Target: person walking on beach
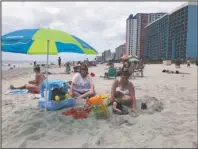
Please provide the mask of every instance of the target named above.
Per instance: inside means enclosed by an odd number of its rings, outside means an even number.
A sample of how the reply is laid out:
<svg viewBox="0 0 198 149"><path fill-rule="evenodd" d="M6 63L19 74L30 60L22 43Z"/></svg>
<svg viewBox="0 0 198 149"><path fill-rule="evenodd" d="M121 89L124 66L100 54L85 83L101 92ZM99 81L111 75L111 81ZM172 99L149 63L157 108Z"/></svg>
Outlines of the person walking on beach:
<svg viewBox="0 0 198 149"><path fill-rule="evenodd" d="M126 114L124 110L123 109L122 105L124 104L132 107L132 111L135 112L136 112L136 103L135 90L133 85L129 80L130 75L128 70L127 68L123 68L121 72L121 76L119 80L115 80L112 85L111 90L111 94L109 100L109 105L113 104L113 112L119 114Z"/></svg>
<svg viewBox="0 0 198 149"><path fill-rule="evenodd" d="M34 61L34 67L37 65L36 61Z"/></svg>
<svg viewBox="0 0 198 149"><path fill-rule="evenodd" d="M29 81L28 84L24 85L20 87L15 87L12 85L10 85L10 89L28 89L29 92L34 93L39 93L40 91L40 87L43 81L46 79L44 75L40 70L40 67L39 66L35 66L34 68L35 76L35 80Z"/></svg>
<svg viewBox="0 0 198 149"><path fill-rule="evenodd" d="M61 67L61 59L62 58L58 57L58 63L60 69Z"/></svg>

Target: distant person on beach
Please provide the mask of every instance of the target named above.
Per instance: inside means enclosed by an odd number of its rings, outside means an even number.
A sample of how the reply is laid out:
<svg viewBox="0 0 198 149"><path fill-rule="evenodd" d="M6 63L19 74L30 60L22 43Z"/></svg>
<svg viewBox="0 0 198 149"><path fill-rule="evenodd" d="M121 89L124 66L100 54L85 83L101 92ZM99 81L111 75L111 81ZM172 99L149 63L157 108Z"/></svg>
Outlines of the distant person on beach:
<svg viewBox="0 0 198 149"><path fill-rule="evenodd" d="M75 72L79 72L80 70L80 66L83 64L79 61L78 61L76 66L73 66L74 73Z"/></svg>
<svg viewBox="0 0 198 149"><path fill-rule="evenodd" d="M188 58L187 63L187 67L190 67L190 60Z"/></svg>
<svg viewBox="0 0 198 149"><path fill-rule="evenodd" d="M62 58L58 57L58 63L60 69L61 67L61 59Z"/></svg>
<svg viewBox="0 0 198 149"><path fill-rule="evenodd" d="M162 73L175 74L191 74L189 73L184 73L177 70L176 71L168 70L162 70Z"/></svg>
<svg viewBox="0 0 198 149"><path fill-rule="evenodd" d="M127 68L129 72L130 78L133 77L135 80L135 77L134 72L136 68L136 64L133 62L131 62L125 61L123 65L122 69Z"/></svg>
<svg viewBox="0 0 198 149"><path fill-rule="evenodd" d="M71 88L69 92L70 94L70 96L74 97L83 98L85 99L95 95L95 93L94 84L93 84L91 76L88 73L88 69L87 65L83 64L82 64L80 68L80 72L76 73L72 79L71 86Z"/></svg>
<svg viewBox="0 0 198 149"><path fill-rule="evenodd" d="M80 68L83 63L80 61L78 61L77 64L77 69L76 67L78 73L79 71L80 73Z"/></svg>
<svg viewBox="0 0 198 149"><path fill-rule="evenodd" d="M132 107L132 111L135 112L136 110L136 103L135 90L133 85L129 80L130 75L127 68L123 68L121 74L121 76L119 80L115 80L111 88L111 95L109 99L109 105L113 104L113 112L119 114L127 114L127 113L124 109L122 105L124 104Z"/></svg>
<svg viewBox="0 0 198 149"><path fill-rule="evenodd" d="M114 64L112 63L111 62L109 68L114 68Z"/></svg>
<svg viewBox="0 0 198 149"><path fill-rule="evenodd" d="M129 62L127 61L126 60L123 64L123 67L121 68L129 68L130 66Z"/></svg>
<svg viewBox="0 0 198 149"><path fill-rule="evenodd" d="M70 62L67 62L65 65L65 70L66 74L69 74L71 70Z"/></svg>
<svg viewBox="0 0 198 149"><path fill-rule="evenodd" d="M143 69L144 68L144 64L143 59L140 59L138 67L138 69Z"/></svg>
<svg viewBox="0 0 198 149"><path fill-rule="evenodd" d="M15 87L12 85L10 85L10 89L28 89L29 92L34 93L39 93L40 91L40 87L42 83L45 79L45 78L44 74L40 71L40 67L39 66L35 66L34 68L35 76L35 80L27 82L29 83L20 87Z"/></svg>
<svg viewBox="0 0 198 149"><path fill-rule="evenodd" d="M37 65L36 61L34 61L34 67Z"/></svg>
<svg viewBox="0 0 198 149"><path fill-rule="evenodd" d="M135 80L135 76L134 71L135 73L136 66L134 62L131 62L128 69L130 77L131 79L133 77Z"/></svg>

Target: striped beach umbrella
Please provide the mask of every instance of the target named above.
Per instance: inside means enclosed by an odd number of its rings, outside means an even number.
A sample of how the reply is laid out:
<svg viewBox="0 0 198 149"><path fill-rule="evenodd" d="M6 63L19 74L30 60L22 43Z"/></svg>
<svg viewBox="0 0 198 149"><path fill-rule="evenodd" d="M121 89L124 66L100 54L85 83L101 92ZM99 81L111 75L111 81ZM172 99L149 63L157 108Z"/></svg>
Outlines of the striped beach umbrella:
<svg viewBox="0 0 198 149"><path fill-rule="evenodd" d="M2 51L6 52L19 53L33 55L47 55L45 54L53 55L57 55L58 53L67 52L77 53L89 55L96 55L97 51L85 42L79 38L75 36L59 30L49 29L22 29L24 30L19 30L6 34L2 36Z"/></svg>
<svg viewBox="0 0 198 149"><path fill-rule="evenodd" d="M6 34L2 36L2 41L1 50L5 52L17 53L33 55L47 55L46 79L46 86L48 89L48 67L49 55L57 55L58 53L67 52L77 53L89 55L96 55L97 51L85 42L79 38L62 31L58 30L50 29L22 29L24 30L19 30ZM46 91L46 98L47 96L47 89Z"/></svg>

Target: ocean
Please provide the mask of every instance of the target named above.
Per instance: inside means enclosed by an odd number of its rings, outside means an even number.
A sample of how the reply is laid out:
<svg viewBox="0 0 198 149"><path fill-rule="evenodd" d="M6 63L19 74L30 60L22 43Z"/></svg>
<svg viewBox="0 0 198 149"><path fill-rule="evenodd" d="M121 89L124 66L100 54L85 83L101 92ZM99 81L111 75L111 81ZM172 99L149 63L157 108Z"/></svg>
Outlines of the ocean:
<svg viewBox="0 0 198 149"><path fill-rule="evenodd" d="M6 60L2 61L2 70L6 70L13 69L23 68L32 67L33 65L33 61L4 61ZM37 64L46 64L46 61L38 61ZM50 61L49 64L51 63Z"/></svg>

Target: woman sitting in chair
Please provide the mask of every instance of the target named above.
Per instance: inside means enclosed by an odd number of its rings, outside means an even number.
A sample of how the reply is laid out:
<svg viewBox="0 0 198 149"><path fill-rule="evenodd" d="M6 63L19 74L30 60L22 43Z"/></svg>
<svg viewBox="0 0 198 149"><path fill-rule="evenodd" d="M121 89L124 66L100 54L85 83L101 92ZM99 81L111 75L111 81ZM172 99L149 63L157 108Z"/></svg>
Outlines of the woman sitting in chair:
<svg viewBox="0 0 198 149"><path fill-rule="evenodd" d="M65 70L66 74L70 74L71 69L70 64L68 61L65 65Z"/></svg>

